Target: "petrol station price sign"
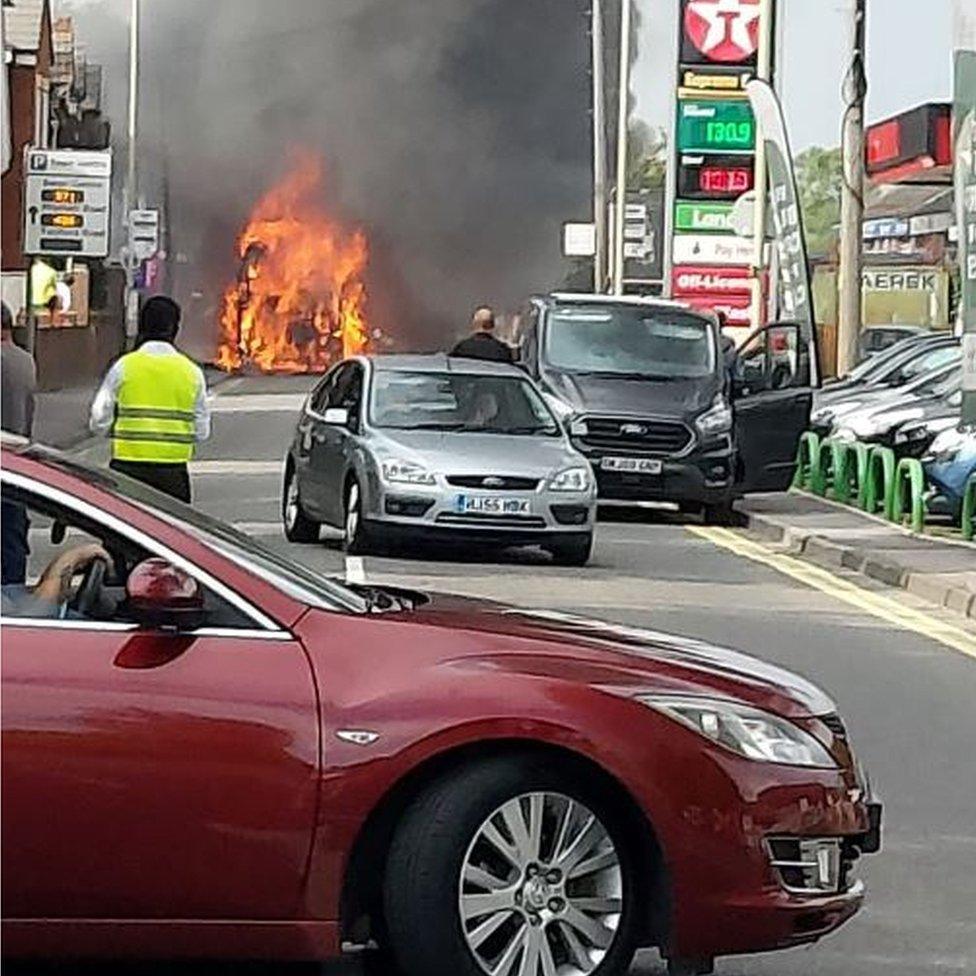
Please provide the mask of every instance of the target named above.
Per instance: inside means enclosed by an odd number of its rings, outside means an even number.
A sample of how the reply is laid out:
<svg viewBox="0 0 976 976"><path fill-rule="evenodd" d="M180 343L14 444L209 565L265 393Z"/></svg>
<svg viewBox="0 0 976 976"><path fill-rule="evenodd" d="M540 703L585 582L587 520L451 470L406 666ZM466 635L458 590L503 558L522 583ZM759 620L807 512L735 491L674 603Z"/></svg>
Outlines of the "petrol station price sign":
<svg viewBox="0 0 976 976"><path fill-rule="evenodd" d="M678 103L678 149L682 152L714 152L725 153L737 151L752 153L755 147L756 129L755 120L748 102L740 99L714 100L682 99Z"/></svg>
<svg viewBox="0 0 976 976"><path fill-rule="evenodd" d="M681 199L734 200L754 187L754 160L750 157L741 155L723 156L710 154L706 155L681 155L679 159L677 193Z"/></svg>

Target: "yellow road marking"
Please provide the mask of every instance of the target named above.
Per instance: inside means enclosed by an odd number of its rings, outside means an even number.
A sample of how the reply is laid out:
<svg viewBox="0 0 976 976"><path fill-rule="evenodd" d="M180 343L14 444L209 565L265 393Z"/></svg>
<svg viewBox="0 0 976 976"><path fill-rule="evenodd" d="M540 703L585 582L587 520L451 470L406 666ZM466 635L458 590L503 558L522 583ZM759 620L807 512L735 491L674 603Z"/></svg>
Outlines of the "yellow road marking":
<svg viewBox="0 0 976 976"><path fill-rule="evenodd" d="M887 622L921 634L976 659L976 635L966 631L920 610L905 606L894 599L865 589L820 567L786 554L773 551L729 529L687 525L687 531L736 554L760 563Z"/></svg>

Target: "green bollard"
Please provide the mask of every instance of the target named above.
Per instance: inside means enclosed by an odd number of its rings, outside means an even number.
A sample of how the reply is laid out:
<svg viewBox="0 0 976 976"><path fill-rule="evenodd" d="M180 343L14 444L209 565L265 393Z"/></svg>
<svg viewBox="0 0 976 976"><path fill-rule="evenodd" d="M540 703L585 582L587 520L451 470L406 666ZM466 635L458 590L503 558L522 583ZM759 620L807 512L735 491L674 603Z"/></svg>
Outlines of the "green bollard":
<svg viewBox="0 0 976 976"><path fill-rule="evenodd" d="M793 488L810 488L813 480L813 473L819 464L820 449L820 440L819 435L812 431L806 431L801 436L798 444L796 462L796 467L792 484Z"/></svg>
<svg viewBox="0 0 976 976"><path fill-rule="evenodd" d="M972 541L976 532L976 474L972 474L968 479L964 490L962 507L961 524L962 535L965 540Z"/></svg>
<svg viewBox="0 0 976 976"><path fill-rule="evenodd" d="M881 507L885 518L893 520L894 484L896 465L896 459L893 451L887 447L876 445L870 449L868 456L867 481L865 493L864 510L874 514Z"/></svg>
<svg viewBox="0 0 976 976"><path fill-rule="evenodd" d="M910 528L916 532L922 532L924 528L925 507L924 502L925 478L921 462L914 458L903 458L898 463L895 474L894 501L892 520L901 523L905 512L905 502L904 493L906 486L911 492Z"/></svg>
<svg viewBox="0 0 976 976"><path fill-rule="evenodd" d="M859 442L855 442L849 446L849 458L853 457L853 465L849 471L854 477L853 493L856 504L863 511L866 507L868 480L868 471L870 452L870 447Z"/></svg>
<svg viewBox="0 0 976 976"><path fill-rule="evenodd" d="M849 501L849 476L848 472L849 442L827 438L821 442L819 463L814 473L815 481L813 489L818 495L827 496L828 489L832 489L833 495L837 500L844 502Z"/></svg>

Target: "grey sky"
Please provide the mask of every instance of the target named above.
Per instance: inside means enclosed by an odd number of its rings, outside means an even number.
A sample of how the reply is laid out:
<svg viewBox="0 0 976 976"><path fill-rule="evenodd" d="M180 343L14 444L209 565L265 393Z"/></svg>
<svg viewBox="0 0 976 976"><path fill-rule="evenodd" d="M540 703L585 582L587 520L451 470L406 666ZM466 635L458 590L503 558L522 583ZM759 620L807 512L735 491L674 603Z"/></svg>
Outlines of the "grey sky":
<svg viewBox="0 0 976 976"><path fill-rule="evenodd" d="M950 0L870 0L868 16L868 119L873 122L927 101L949 100L951 93L951 57L952 15ZM780 16L785 17L784 51L780 55L787 119L795 151L814 145L834 146L839 143L841 107L840 88L846 65L850 0L779 0ZM651 125L667 126L675 46L677 0L638 0L643 20L639 60L632 79L638 115Z"/></svg>

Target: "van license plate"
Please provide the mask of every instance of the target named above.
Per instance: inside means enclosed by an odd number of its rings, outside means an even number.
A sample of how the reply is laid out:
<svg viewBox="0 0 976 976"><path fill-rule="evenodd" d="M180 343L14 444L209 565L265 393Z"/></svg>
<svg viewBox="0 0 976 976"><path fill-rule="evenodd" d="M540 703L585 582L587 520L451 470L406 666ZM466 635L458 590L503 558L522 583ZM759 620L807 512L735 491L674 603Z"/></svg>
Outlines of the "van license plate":
<svg viewBox="0 0 976 976"><path fill-rule="evenodd" d="M525 515L530 513L530 503L528 499L507 497L471 495L458 495L456 499L456 510L461 513L501 515Z"/></svg>
<svg viewBox="0 0 976 976"><path fill-rule="evenodd" d="M603 457L601 464L601 469L608 471L654 475L662 474L663 462L659 459L616 457Z"/></svg>

